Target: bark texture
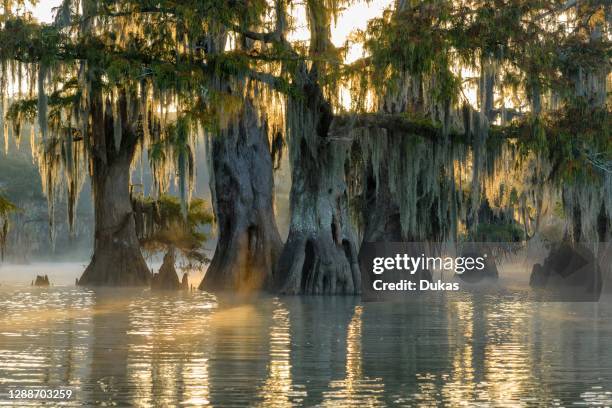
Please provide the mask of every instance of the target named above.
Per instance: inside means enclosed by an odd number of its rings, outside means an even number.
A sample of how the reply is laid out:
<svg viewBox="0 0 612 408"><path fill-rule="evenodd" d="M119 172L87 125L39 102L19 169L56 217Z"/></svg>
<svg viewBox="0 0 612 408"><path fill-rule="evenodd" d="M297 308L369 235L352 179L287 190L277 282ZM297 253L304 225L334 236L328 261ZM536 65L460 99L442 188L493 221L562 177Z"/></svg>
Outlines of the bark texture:
<svg viewBox="0 0 612 408"><path fill-rule="evenodd" d="M102 110L102 96L94 96L91 104L93 147L92 178L95 218L94 252L90 263L79 280L79 285L105 286L128 286L147 285L150 280L150 272L140 250L140 245L137 237L129 189L130 179L130 168L137 140L137 135L131 124L137 122L134 112L129 112L125 96L121 98L119 113L120 119L112 116L112 110L107 102L106 109ZM116 130L114 121L120 120L122 126L120 143L116 142Z"/></svg>
<svg viewBox="0 0 612 408"><path fill-rule="evenodd" d="M255 107L248 100L239 119L234 122L221 134L211 140L212 168L211 189L213 193L214 209L219 231L219 239L213 259L199 288L203 290L253 291L264 288L270 281L272 270L280 254L282 243L275 221L273 203L273 166L266 125L260 122Z"/></svg>
<svg viewBox="0 0 612 408"><path fill-rule="evenodd" d="M333 118L330 106L324 98L320 88L306 84L303 89L306 97L302 99L290 99L288 104L290 161L292 168L292 186L290 195L291 223L288 238L275 271L276 289L285 294L360 294L360 274L354 236L349 222L347 186L345 180L345 163L347 156L348 144L344 141L329 137L328 132Z"/></svg>

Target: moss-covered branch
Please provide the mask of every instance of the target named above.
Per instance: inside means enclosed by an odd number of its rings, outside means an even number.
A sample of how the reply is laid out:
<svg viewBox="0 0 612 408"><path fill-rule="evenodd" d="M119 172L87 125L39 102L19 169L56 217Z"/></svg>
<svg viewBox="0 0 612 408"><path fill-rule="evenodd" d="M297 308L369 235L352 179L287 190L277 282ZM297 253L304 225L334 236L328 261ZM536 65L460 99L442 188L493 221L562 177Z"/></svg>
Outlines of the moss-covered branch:
<svg viewBox="0 0 612 408"><path fill-rule="evenodd" d="M335 138L341 138L351 134L351 131L357 129L384 129L390 131L420 136L431 139L435 139L441 135L441 126L437 125L426 119L416 119L403 114L367 113L354 114L336 115L333 121L329 132L329 136Z"/></svg>

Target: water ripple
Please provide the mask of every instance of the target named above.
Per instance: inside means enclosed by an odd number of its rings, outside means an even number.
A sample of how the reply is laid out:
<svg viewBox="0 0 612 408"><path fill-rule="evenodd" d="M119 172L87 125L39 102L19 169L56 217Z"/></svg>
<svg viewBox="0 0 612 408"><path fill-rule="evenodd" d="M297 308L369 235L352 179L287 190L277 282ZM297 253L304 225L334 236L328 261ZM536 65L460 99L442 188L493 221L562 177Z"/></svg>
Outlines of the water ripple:
<svg viewBox="0 0 612 408"><path fill-rule="evenodd" d="M249 406L274 407L309 406L355 407L468 405L473 406L611 406L612 401L612 309L605 305L532 303L518 298L467 297L408 304L362 304L355 298L281 298L264 296L250 299L219 296L199 292L157 293L146 290L88 290L64 287L46 288L0 288L0 392L8 387L29 386L45 387L70 386L76 391L76 398L64 404L70 406ZM14 406L36 406L36 401L22 401Z"/></svg>

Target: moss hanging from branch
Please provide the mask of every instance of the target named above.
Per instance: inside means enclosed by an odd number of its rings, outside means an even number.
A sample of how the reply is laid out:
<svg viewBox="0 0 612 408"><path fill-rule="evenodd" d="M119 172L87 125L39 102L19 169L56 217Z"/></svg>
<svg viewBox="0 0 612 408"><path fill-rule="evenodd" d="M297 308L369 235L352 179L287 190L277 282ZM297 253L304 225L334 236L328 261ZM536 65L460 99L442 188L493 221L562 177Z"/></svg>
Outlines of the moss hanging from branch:
<svg viewBox="0 0 612 408"><path fill-rule="evenodd" d="M43 142L46 141L48 129L48 113L47 115L48 107L48 103L45 86L46 78L49 72L46 63L40 61L39 65L38 78L37 82L38 86L37 90L38 94L37 111L38 109L38 126Z"/></svg>

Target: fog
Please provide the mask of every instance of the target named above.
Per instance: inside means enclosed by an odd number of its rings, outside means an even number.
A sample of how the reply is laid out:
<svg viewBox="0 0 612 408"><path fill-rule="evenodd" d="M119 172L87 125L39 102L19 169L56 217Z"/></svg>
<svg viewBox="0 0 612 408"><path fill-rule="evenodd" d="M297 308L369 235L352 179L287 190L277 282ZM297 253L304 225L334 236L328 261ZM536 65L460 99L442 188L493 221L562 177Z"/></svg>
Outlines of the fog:
<svg viewBox="0 0 612 408"><path fill-rule="evenodd" d="M47 275L49 279L51 286L74 286L75 280L81 276L88 262L34 262L29 264L0 263L0 286L4 287L23 286L31 285L37 275L43 276ZM206 266L200 270L191 270L187 271L190 285L197 287L201 281L206 271ZM155 271L159 270L161 263L158 259L152 262L148 262L150 268ZM185 271L178 269L180 277Z"/></svg>
<svg viewBox="0 0 612 408"><path fill-rule="evenodd" d="M4 262L0 262L0 285L29 285L37 275L48 275L52 285L73 285L88 264L93 252L94 218L91 188L89 178L85 177L78 200L75 227L72 235L68 226L66 193L60 188L53 206L54 221L52 229L49 222L50 208L42 190L40 174L33 157L30 144L23 140L18 145L14 137L8 137L7 150L0 150L0 187L8 198L22 210L11 217L9 234ZM286 151L280 166L275 172L275 212L277 225L282 238L285 239L288 233L289 215L289 195L291 179ZM204 142L200 141L195 147L196 175L192 195L211 203L210 178ZM145 149L133 165L132 183L146 195L154 194L153 178ZM209 258L213 256L216 244L216 227L214 224L209 232L210 239L204 244L204 251ZM161 264L161 255L153 255L147 261L151 269L156 272ZM203 275L203 271L190 271L190 284L198 285ZM176 186L171 184L168 193L178 195Z"/></svg>

